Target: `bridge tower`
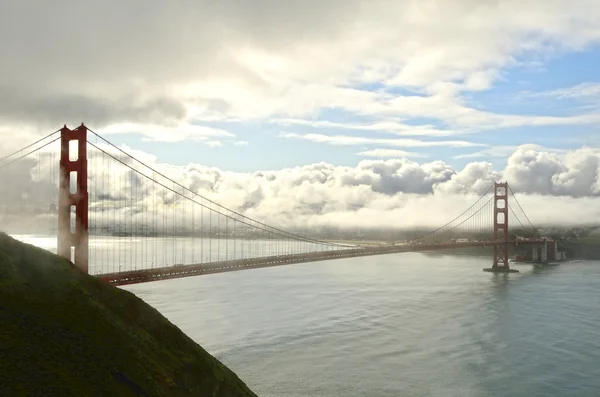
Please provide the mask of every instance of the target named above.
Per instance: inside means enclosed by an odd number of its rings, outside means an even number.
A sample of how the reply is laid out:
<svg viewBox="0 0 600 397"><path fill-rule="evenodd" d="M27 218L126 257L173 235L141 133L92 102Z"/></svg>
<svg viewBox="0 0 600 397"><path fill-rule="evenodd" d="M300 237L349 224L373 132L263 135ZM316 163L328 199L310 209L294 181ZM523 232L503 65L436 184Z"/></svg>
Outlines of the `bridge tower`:
<svg viewBox="0 0 600 397"><path fill-rule="evenodd" d="M87 157L87 128L83 123L78 127L72 130L65 125L61 130L60 180L59 186L57 254L71 261L81 270L88 273L88 191L87 182L88 178ZM70 144L74 140L77 144L76 158L71 161ZM71 254L74 247L74 255Z"/></svg>
<svg viewBox="0 0 600 397"><path fill-rule="evenodd" d="M494 185L494 199L493 242L495 243L493 247L493 264L491 269L483 269L487 271L500 273L519 272L515 269L510 269L509 265L508 244L509 246L508 221L508 182L501 183L497 182Z"/></svg>

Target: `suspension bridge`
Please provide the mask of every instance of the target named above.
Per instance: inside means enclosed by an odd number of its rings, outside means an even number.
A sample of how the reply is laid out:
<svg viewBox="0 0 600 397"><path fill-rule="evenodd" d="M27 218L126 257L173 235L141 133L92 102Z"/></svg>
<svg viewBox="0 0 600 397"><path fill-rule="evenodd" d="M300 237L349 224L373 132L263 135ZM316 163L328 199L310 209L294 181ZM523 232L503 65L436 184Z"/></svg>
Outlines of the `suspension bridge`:
<svg viewBox="0 0 600 397"><path fill-rule="evenodd" d="M72 261L77 267L114 285L120 285L263 267L364 256L409 252L442 250L458 248L489 247L493 250L492 266L486 270L494 272L515 272L509 265L509 247L516 245L542 245L548 241L539 235L508 184L496 182L471 206L439 228L420 235L411 240L369 247L358 244L342 244L272 226L238 211L226 207L199 193L192 183L146 162L117 146L83 124L75 129L64 127L25 147L0 159L0 229L20 239L48 249ZM516 225L509 234L509 223Z"/></svg>

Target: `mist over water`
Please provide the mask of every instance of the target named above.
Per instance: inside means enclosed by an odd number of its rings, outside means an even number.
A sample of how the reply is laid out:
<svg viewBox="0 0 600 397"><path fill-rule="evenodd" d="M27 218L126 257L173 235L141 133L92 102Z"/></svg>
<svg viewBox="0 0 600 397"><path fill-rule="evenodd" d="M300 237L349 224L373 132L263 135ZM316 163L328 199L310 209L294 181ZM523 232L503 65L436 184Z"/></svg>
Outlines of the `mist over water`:
<svg viewBox="0 0 600 397"><path fill-rule="evenodd" d="M497 275L481 272L489 263L487 258L413 254L391 255L320 262L156 282L125 287L158 309L192 338L230 367L260 396L596 396L600 387L600 313L600 262L570 262L557 267L535 269L528 265L520 265L521 274Z"/></svg>
<svg viewBox="0 0 600 397"><path fill-rule="evenodd" d="M162 237L127 237L105 236L89 236L89 273L94 275L133 270L138 270L179 265L204 264L234 260L300 253L342 249L353 246L348 244L339 244L332 246L307 242L270 239L212 238ZM12 234L13 237L23 242L37 246L56 253L57 238L38 235Z"/></svg>

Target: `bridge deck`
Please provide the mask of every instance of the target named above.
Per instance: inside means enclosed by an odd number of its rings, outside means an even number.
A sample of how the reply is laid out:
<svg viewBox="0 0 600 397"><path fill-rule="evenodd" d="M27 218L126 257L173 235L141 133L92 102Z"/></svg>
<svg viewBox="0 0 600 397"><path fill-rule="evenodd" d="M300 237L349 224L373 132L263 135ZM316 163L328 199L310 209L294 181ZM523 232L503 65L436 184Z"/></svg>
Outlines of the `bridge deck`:
<svg viewBox="0 0 600 397"><path fill-rule="evenodd" d="M524 241L493 242L495 241L456 243L428 244L416 245L399 245L378 247L356 248L342 250L266 257L216 262L217 263L181 265L116 273L96 275L96 276L113 285L122 285L161 280L227 272L258 268L286 265L309 262L367 256L412 252L432 251L446 249L485 247L497 246L505 244L513 245L518 244L542 244L544 240L528 240Z"/></svg>

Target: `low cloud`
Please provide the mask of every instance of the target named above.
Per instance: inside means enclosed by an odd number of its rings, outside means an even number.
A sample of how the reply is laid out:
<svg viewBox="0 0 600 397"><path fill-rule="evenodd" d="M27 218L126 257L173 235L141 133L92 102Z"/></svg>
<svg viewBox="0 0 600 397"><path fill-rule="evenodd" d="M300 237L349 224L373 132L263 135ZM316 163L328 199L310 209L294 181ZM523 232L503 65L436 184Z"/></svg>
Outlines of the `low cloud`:
<svg viewBox="0 0 600 397"><path fill-rule="evenodd" d="M600 196L600 153L599 149L583 148L572 151L567 151L564 155L522 147L509 157L507 166L502 175L504 179L509 180L516 191L532 194L579 197Z"/></svg>
<svg viewBox="0 0 600 397"><path fill-rule="evenodd" d="M179 166L157 163L155 158L140 152L131 153L188 188L226 207L281 228L323 226L349 228L386 227L401 229L439 226L459 214L487 191L494 181L508 180L534 225L567 225L600 224L600 153L597 149L584 148L559 154L522 146L509 157L504 170L495 170L488 162L471 162L459 171L441 161L419 163L408 159L364 160L351 167L321 163L272 171L245 173L230 172L194 164ZM90 150L90 198L93 211L114 202L123 214L142 213L145 208L162 208L187 201L170 191L161 188L128 169L113 162L109 166L95 150ZM11 199L16 204L22 202L23 192L39 201L55 196L55 186L51 183L54 167L37 167L35 161L29 160L7 174L2 167L2 186L11 186L7 191L18 192L4 195L4 205ZM157 177L153 171L145 170L111 148L103 147L128 164L152 177ZM46 165L58 160L45 156Z"/></svg>

